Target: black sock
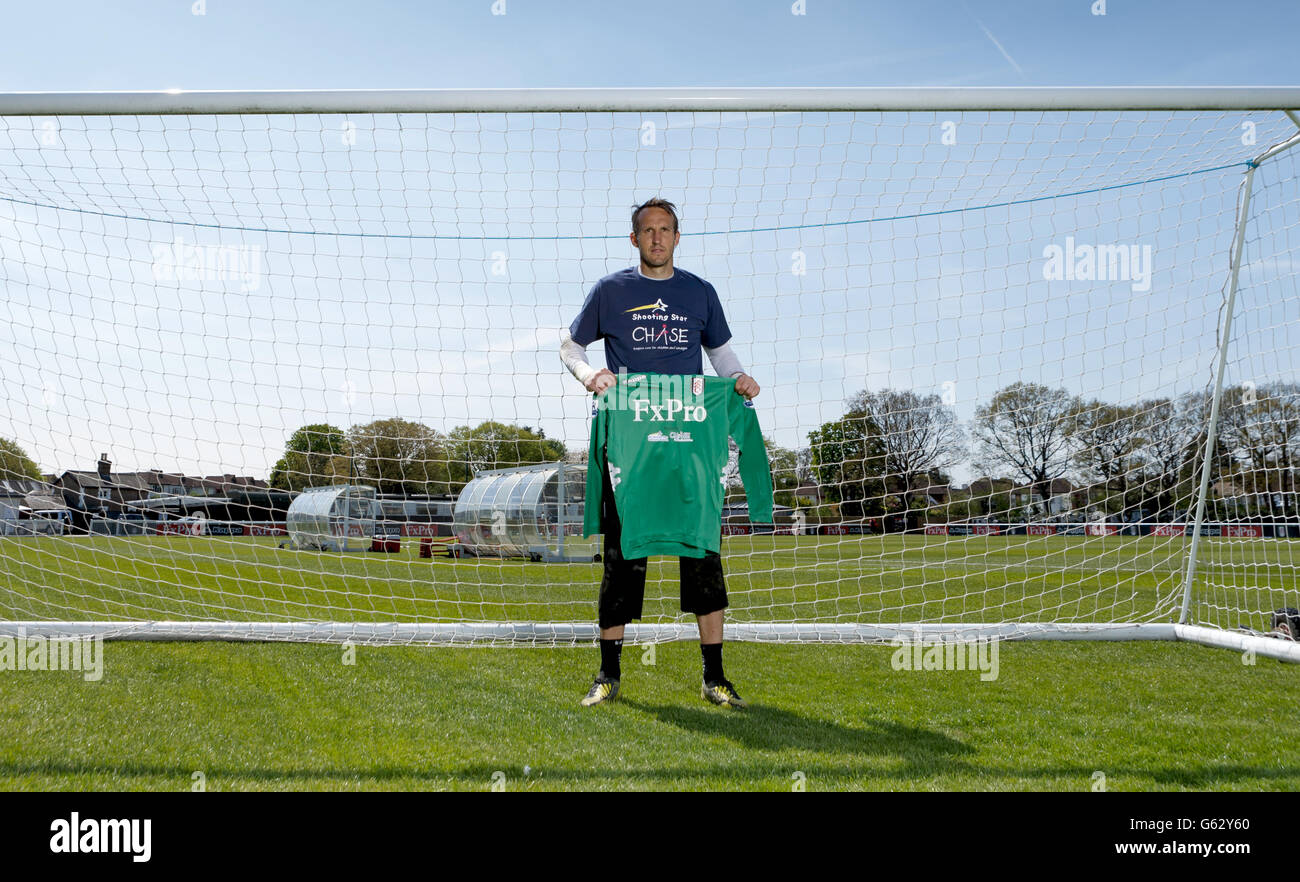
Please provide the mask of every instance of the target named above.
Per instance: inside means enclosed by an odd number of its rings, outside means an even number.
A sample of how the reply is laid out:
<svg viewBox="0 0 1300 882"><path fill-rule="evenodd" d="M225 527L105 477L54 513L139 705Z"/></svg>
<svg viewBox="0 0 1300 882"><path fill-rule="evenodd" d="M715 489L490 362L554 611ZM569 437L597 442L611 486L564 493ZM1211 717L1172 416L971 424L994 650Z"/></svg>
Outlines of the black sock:
<svg viewBox="0 0 1300 882"><path fill-rule="evenodd" d="M600 639L601 661L601 673L608 679L621 679L621 674L620 656L623 643L623 639L611 640Z"/></svg>
<svg viewBox="0 0 1300 882"><path fill-rule="evenodd" d="M703 678L705 682L716 682L724 679L722 656L722 643L710 644L700 644L703 661Z"/></svg>

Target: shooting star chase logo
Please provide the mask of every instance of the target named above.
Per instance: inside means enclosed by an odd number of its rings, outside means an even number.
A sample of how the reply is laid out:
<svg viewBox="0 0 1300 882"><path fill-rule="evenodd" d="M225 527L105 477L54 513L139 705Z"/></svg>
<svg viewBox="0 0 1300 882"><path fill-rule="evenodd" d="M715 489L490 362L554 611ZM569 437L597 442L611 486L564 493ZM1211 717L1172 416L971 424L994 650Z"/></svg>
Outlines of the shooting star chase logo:
<svg viewBox="0 0 1300 882"><path fill-rule="evenodd" d="M662 299L657 299L655 302L626 309L624 314L631 314L631 321L647 323L632 328L632 340L639 344L650 344L656 348L670 348L687 344L691 331L689 327L683 327L682 323L690 321L689 317L673 313Z"/></svg>

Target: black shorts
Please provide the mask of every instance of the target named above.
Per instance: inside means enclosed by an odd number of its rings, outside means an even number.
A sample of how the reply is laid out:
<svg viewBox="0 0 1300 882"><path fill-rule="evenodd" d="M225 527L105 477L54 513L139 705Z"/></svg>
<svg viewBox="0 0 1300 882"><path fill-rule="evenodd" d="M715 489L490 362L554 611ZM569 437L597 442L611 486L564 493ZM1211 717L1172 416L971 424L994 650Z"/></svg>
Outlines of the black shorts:
<svg viewBox="0 0 1300 882"><path fill-rule="evenodd" d="M641 617L645 590L647 558L624 559L621 549L621 527L607 470L603 477L601 524L604 537L603 571L598 604L598 627L608 628L626 624ZM726 608L728 604L720 555L709 550L702 558L679 557L681 610L686 613L705 615Z"/></svg>

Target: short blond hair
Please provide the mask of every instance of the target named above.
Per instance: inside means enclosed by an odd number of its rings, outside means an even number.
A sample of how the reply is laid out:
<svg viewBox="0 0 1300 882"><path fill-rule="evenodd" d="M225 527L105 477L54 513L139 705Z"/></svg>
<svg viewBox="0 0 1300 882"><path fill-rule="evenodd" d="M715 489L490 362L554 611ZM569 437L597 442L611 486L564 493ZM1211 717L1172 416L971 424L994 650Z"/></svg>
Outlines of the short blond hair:
<svg viewBox="0 0 1300 882"><path fill-rule="evenodd" d="M673 203L658 197L655 197L639 205L634 207L632 214L632 231L634 234L639 232L637 222L640 213L645 210L651 208L659 208L668 212L673 219L674 232L678 231L678 219L675 206Z"/></svg>

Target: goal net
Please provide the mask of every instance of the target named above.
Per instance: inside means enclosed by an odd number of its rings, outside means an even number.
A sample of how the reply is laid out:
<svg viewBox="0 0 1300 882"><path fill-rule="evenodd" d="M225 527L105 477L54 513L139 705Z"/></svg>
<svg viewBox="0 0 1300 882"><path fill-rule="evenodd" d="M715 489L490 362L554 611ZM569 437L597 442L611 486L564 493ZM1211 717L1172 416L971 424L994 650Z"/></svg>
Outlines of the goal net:
<svg viewBox="0 0 1300 882"><path fill-rule="evenodd" d="M655 195L677 203L682 233L674 262L717 287L742 365L763 389L754 402L767 443L777 507L774 526L750 524L738 476L730 482L721 526L730 638L811 641L889 640L908 633L1115 639L1209 634L1210 643L1272 630L1274 611L1299 606L1300 470L1300 207L1297 90L797 90L0 96L0 480L0 627L161 637L569 644L594 640L601 542L580 535L591 397L560 363L559 341L596 279L637 262L628 237L631 207ZM652 557L639 640L693 637L695 620L679 611L677 561ZM308 500L313 534L352 541L297 543L285 529Z"/></svg>

